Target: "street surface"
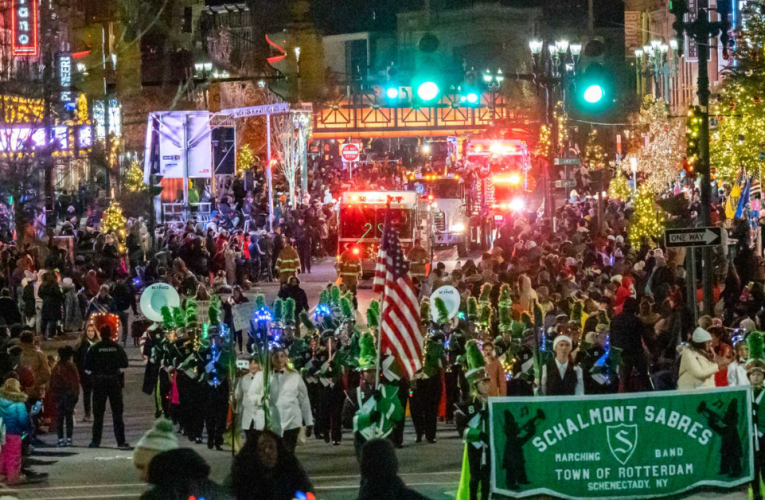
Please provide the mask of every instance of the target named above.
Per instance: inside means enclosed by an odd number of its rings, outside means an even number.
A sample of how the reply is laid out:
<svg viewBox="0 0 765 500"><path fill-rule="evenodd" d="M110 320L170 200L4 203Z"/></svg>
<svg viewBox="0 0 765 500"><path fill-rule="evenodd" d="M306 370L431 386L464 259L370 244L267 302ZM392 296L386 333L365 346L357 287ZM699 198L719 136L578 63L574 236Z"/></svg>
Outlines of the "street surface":
<svg viewBox="0 0 765 500"><path fill-rule="evenodd" d="M51 446L36 449L33 458L33 469L50 474L47 482L16 488L0 487L0 495L11 494L23 499L69 500L138 499L148 486L140 482L132 463L132 452L117 450L113 435L110 412L107 408L102 448L93 450L87 448L91 435L91 424L76 422L73 448L55 448L55 434L43 435L42 439ZM434 500L454 499L459 479L463 449L463 445L453 425L440 425L437 444L416 443L411 420L406 420L405 447L398 451L401 476L406 484ZM318 498L328 500L351 500L356 497L360 478L350 431L346 431L341 446L334 447L312 437L297 448L297 455L312 480ZM154 419L153 399L141 392L144 366L138 350L129 345L127 350L131 365L126 374L125 403L125 423L128 442L134 445L151 426ZM220 483L227 477L232 460L231 451L211 451L204 445L194 445L180 435L182 446L191 446L203 456L212 467L211 478ZM299 275L311 305L315 303L322 288L335 278L332 260L314 266L312 275ZM738 500L747 497L743 491L730 492L700 492L687 498ZM372 298L371 287L368 283L359 292L360 309L364 310ZM270 302L278 291L278 283L259 286ZM439 257L452 267L456 252L439 252ZM77 418L85 414L80 400Z"/></svg>

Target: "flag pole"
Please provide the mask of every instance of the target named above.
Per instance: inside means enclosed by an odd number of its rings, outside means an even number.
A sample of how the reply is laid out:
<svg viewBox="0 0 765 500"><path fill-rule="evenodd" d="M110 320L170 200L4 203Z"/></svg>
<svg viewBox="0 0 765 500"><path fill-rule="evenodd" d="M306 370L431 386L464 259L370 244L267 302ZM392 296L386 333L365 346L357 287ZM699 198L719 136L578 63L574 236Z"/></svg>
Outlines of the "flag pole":
<svg viewBox="0 0 765 500"><path fill-rule="evenodd" d="M376 360L375 375L375 389L378 389L380 384L382 344L381 346L382 333L382 322L379 329L378 327L377 338ZM384 245L385 239L390 228L389 224L389 220L391 201L391 196L388 195L386 199L386 213L384 231L382 235L381 244ZM380 318L384 318L385 304L385 292L383 291L380 314Z"/></svg>

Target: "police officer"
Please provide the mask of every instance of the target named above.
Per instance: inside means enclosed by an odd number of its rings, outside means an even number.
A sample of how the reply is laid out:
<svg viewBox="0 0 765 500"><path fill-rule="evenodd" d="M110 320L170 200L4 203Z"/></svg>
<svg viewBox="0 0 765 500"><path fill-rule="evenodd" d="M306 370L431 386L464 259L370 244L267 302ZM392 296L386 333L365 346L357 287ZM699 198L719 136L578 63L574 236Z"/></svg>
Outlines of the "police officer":
<svg viewBox="0 0 765 500"><path fill-rule="evenodd" d="M421 239L416 239L413 247L409 252L407 258L410 263L410 274L413 279L417 279L419 281L423 281L426 276L426 266L430 260L427 252L421 245Z"/></svg>
<svg viewBox="0 0 765 500"><path fill-rule="evenodd" d="M355 295L360 275L362 271L361 260L358 254L358 249L352 249L348 245L345 250L341 255L337 265L338 276L350 291Z"/></svg>
<svg viewBox="0 0 765 500"><path fill-rule="evenodd" d="M129 449L130 445L126 442L123 415L124 408L122 391L124 383L122 371L128 367L128 359L125 351L113 338L117 332L112 332L110 327L105 325L100 330L101 340L92 346L87 353L85 363L85 372L92 375L93 385L93 410L94 418L90 448L99 448L101 442L103 427L103 419L108 398L113 417L114 433L119 448Z"/></svg>

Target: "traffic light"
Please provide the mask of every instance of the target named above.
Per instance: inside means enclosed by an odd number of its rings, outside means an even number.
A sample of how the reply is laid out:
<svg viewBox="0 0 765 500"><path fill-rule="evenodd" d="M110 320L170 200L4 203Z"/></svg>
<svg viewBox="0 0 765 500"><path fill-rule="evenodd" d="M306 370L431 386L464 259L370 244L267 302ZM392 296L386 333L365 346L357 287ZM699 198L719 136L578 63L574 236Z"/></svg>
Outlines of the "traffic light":
<svg viewBox="0 0 765 500"><path fill-rule="evenodd" d="M384 87L385 96L389 101L393 103L397 102L400 96L400 92L398 83L397 78L397 71L392 62L391 64L387 69L387 81Z"/></svg>
<svg viewBox="0 0 765 500"><path fill-rule="evenodd" d="M683 47L684 37L684 22L685 14L689 13L686 0L670 0L669 5L669 12L674 15L674 20L672 26L675 31L678 47Z"/></svg>
<svg viewBox="0 0 765 500"><path fill-rule="evenodd" d="M476 106L480 104L480 92L477 87L477 76L474 69L466 72L464 84L459 87L459 96L460 104L464 106Z"/></svg>
<svg viewBox="0 0 765 500"><path fill-rule="evenodd" d="M686 163L685 165L686 175L693 177L699 157L699 136L701 121L701 110L699 106L690 106L687 116L686 125Z"/></svg>
<svg viewBox="0 0 765 500"><path fill-rule="evenodd" d="M586 115L599 114L609 109L613 103L614 99L613 77L608 70L605 64L605 45L601 39L596 38L591 40L585 45L581 55L580 66L574 85L574 100L576 110L581 114Z"/></svg>
<svg viewBox="0 0 765 500"><path fill-rule="evenodd" d="M439 52L440 42L438 38L431 33L426 33L420 40L418 44L417 59L417 70L411 82L414 96L414 101L420 104L431 105L436 104L442 94L442 82L440 70L442 66L441 60L441 56Z"/></svg>
<svg viewBox="0 0 765 500"><path fill-rule="evenodd" d="M415 88L416 95L422 103L433 103L440 95L441 90L437 82L433 79L424 78L425 79L418 81Z"/></svg>

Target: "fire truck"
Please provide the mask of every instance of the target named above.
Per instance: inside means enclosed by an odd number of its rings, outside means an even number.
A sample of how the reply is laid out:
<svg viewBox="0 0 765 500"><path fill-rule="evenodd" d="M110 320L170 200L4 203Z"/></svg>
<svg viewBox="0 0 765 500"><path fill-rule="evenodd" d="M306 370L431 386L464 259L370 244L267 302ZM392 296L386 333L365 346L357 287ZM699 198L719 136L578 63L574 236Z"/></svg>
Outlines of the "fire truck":
<svg viewBox="0 0 765 500"><path fill-rule="evenodd" d="M422 245L432 257L433 253L430 236L432 234L433 218L430 204L421 200L415 191L351 191L342 193L338 214L338 256L348 248L361 257L363 277L367 278L373 276L377 256L380 246L385 220L387 203L390 198L391 218L391 225L397 232L403 250L406 254L414 245L415 239L420 239Z"/></svg>
<svg viewBox="0 0 765 500"><path fill-rule="evenodd" d="M422 174L411 172L408 177L407 190L416 192L422 202L429 202L433 216L433 225L432 244L437 247L457 247L459 257L463 258L467 256L467 237L469 222L465 200L465 186L464 179L457 174L440 175L436 174Z"/></svg>
<svg viewBox="0 0 765 500"><path fill-rule="evenodd" d="M529 173L531 165L529 152L524 141L512 139L496 139L477 137L471 137L463 142L464 160L467 165L474 167L468 194L468 209L471 216L470 232L471 242L478 244L482 248L487 248L495 228L501 227L508 219L525 210L528 200L528 194L535 189L535 180Z"/></svg>

